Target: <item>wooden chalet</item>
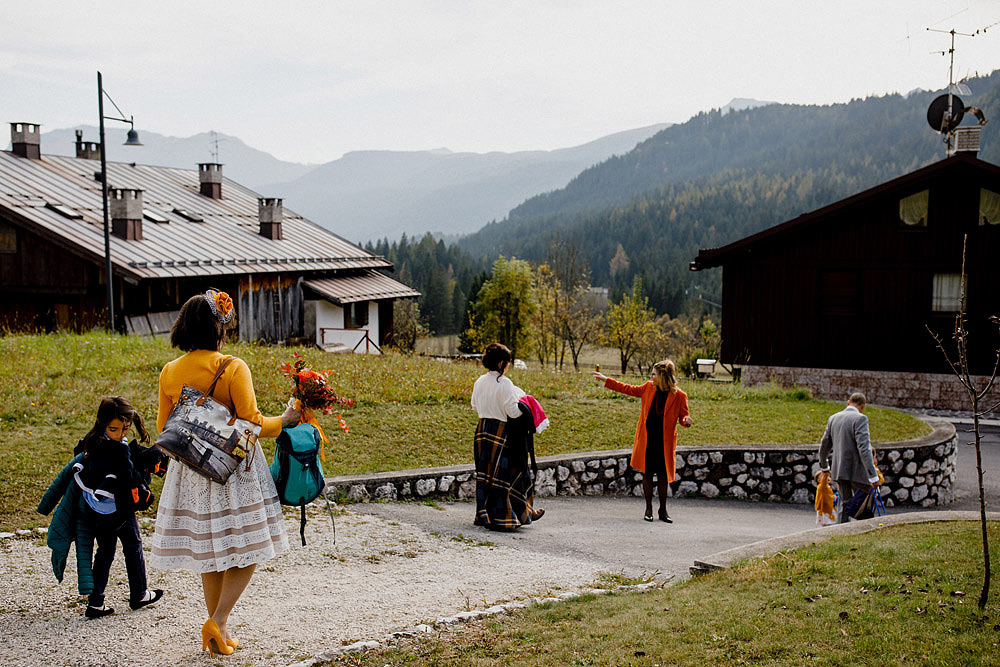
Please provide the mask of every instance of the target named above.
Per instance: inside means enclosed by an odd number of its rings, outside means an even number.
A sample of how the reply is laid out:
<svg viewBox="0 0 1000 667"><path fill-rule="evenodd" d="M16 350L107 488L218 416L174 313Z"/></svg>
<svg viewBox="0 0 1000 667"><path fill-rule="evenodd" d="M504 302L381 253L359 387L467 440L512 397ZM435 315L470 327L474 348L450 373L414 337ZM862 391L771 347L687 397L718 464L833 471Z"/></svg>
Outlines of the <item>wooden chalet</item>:
<svg viewBox="0 0 1000 667"><path fill-rule="evenodd" d="M191 170L122 163L107 163L112 234L110 246L117 330L145 333L167 330L177 309L189 296L213 287L229 292L237 303L240 339L274 342L315 342L323 348L375 352L391 338L393 300L420 296L418 292L384 274L393 264L284 208L281 199L265 198L222 176L222 165L207 163ZM102 190L98 145L78 138L76 158L42 154L38 124L12 123L12 149L0 152L0 324L6 330L86 330L106 323L106 288Z"/></svg>
<svg viewBox="0 0 1000 667"><path fill-rule="evenodd" d="M974 152L958 154L720 248L702 249L691 265L693 271L723 266L721 359L725 363L742 365L744 381L775 380L812 386L821 395L844 399L847 388L866 389L887 405L910 400L901 386L923 382L936 373L947 386L951 372L926 327L950 341L960 297L963 238L966 238L967 305L971 372L986 375L993 371L1000 335L986 317L1000 313L1000 265L993 256L1000 244L1000 167L976 158ZM884 384L894 380L898 401ZM835 375L843 380L826 387Z"/></svg>

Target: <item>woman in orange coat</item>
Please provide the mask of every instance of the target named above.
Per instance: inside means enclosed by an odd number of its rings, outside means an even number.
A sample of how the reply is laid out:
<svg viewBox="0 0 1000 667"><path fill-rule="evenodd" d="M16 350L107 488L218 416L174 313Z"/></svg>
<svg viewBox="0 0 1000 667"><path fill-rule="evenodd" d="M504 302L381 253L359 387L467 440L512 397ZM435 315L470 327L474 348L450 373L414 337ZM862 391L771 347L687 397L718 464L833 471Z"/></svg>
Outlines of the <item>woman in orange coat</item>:
<svg viewBox="0 0 1000 667"><path fill-rule="evenodd" d="M653 475L657 476L659 503L659 519L667 523L672 523L665 506L667 484L675 479L675 453L677 438L676 423L689 428L693 422L689 415L687 395L677 387L676 373L674 363L668 359L655 363L650 374L650 380L642 385L630 385L611 379L595 370L592 376L606 388L641 399L640 419L637 426L630 466L643 474L643 488L646 506L644 517L645 521L653 521L652 505Z"/></svg>

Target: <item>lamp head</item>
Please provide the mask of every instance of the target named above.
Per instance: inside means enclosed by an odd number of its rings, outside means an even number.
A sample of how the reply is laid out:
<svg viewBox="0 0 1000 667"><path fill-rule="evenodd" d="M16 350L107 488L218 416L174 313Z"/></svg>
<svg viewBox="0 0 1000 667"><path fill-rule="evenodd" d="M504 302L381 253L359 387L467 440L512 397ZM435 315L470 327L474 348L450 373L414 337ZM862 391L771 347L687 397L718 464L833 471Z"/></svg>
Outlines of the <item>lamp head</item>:
<svg viewBox="0 0 1000 667"><path fill-rule="evenodd" d="M143 145L139 139L138 135L134 128L130 128L127 134L127 138L123 145L128 146L141 146Z"/></svg>

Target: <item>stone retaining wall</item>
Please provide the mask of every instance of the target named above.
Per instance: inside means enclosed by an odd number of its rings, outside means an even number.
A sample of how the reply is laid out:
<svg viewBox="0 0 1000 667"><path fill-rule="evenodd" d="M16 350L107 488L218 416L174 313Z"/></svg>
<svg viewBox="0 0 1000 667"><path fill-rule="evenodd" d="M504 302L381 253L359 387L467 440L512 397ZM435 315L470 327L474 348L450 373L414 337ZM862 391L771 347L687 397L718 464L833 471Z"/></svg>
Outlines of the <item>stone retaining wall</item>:
<svg viewBox="0 0 1000 667"><path fill-rule="evenodd" d="M818 445L754 446L678 447L673 494L707 497L725 497L759 501L784 501L810 504L814 499L813 473L817 468ZM918 439L892 443L876 443L879 465L885 478L882 494L887 506L904 505L928 507L954 500L954 490L957 437L953 426L944 420L926 419L933 429L931 434ZM537 496L570 495L623 495L642 496L642 474L629 467L630 450L621 449L538 458L539 472L535 487ZM442 498L475 499L474 466L460 465L444 467L327 478L330 489L342 492L352 501Z"/></svg>
<svg viewBox="0 0 1000 667"><path fill-rule="evenodd" d="M774 383L784 386L799 386L809 388L815 397L846 402L848 396L855 391L863 392L870 404L898 407L919 406L926 409L967 411L971 409L968 400L968 396L958 379L953 374L940 374L788 367L743 365L741 372L741 382L747 386L764 383ZM1000 385L997 385L984 400L984 407L1000 401ZM980 386L985 386L988 378L974 375L973 380Z"/></svg>

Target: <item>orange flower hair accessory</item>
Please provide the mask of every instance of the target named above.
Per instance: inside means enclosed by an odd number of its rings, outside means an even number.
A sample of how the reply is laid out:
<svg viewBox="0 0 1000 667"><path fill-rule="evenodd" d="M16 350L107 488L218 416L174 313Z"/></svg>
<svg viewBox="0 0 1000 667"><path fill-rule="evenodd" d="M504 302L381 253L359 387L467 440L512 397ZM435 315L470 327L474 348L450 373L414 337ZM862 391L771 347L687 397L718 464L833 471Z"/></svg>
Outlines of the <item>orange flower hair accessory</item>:
<svg viewBox="0 0 1000 667"><path fill-rule="evenodd" d="M205 296L214 315L224 324L231 322L234 316L234 307L231 297L225 292L210 289L206 291Z"/></svg>

